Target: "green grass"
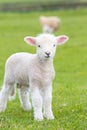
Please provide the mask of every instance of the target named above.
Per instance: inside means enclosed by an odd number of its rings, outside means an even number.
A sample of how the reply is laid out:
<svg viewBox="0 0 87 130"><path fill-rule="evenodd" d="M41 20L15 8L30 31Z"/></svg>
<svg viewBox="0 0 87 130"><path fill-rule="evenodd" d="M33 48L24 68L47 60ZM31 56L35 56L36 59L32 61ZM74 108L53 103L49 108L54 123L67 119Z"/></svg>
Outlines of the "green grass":
<svg viewBox="0 0 87 130"><path fill-rule="evenodd" d="M52 2L50 3L55 2L68 2L66 1L71 2L69 1L74 2L87 2L86 0L72 0L74 1L70 0L53 0L55 1L51 0L43 0L45 1L41 0L43 1L39 0L0 0L0 3L12 3L19 2L23 2L34 3L32 2L36 3L40 2L41 3L48 3Z"/></svg>
<svg viewBox="0 0 87 130"><path fill-rule="evenodd" d="M38 18L41 15L56 15L60 17L62 21L61 27L60 31L56 31L55 35L59 35L64 34L68 35L70 39L69 40L66 44L59 47L58 47L55 58L54 59L54 64L56 72L56 76L54 81L53 84L53 111L55 116L55 120L51 121L43 120L45 121L40 122L34 121L33 116L33 111L29 112L24 112L21 107L17 96L16 100L12 102L8 102L8 106L5 112L4 113L0 113L0 130L34 130L87 130L87 9L77 9L79 10L55 11L42 12L22 13L0 13L0 84L1 86L3 82L4 70L4 65L7 58L12 54L17 52L21 52L23 51L35 53L35 48L27 45L23 40L24 37L28 35L36 36L37 34L41 33L41 26L39 25Z"/></svg>

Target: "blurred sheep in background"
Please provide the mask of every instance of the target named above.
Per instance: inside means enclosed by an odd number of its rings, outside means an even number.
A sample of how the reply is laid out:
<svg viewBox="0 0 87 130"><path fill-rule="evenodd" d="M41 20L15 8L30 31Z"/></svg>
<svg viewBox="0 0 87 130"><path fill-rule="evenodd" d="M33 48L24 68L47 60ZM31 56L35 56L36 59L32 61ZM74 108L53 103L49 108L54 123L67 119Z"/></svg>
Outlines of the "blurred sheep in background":
<svg viewBox="0 0 87 130"><path fill-rule="evenodd" d="M50 16L48 17L44 16L40 16L39 20L42 27L43 33L52 33L58 30L59 30L61 22L60 18L59 18L56 16Z"/></svg>

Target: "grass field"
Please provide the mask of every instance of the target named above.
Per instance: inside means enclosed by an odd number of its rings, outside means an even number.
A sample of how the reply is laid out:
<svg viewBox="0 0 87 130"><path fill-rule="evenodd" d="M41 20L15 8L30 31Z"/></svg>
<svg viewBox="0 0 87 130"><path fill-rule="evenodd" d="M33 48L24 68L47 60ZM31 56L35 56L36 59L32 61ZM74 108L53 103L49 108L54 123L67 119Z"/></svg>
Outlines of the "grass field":
<svg viewBox="0 0 87 130"><path fill-rule="evenodd" d="M72 0L74 1L70 0L53 0L55 1L51 0L43 0L45 1L41 0L43 1L39 0L0 0L0 3L9 3L22 2L26 2L31 3L35 2L33 3L37 2L35 3L41 2L39 3L44 3L57 2L68 2L66 1L71 2L69 1L74 2L87 2L86 0Z"/></svg>
<svg viewBox="0 0 87 130"><path fill-rule="evenodd" d="M3 81L4 71L4 67L6 59L13 53L26 51L27 52L35 53L35 48L27 45L23 40L23 39L26 35L30 35L35 36L40 33L41 33L41 27L39 24L38 19L40 15L56 15L60 17L62 22L61 29L55 33L55 35L59 35L64 34L68 35L70 39L69 40L66 45L60 46L57 50L57 51L56 55L54 59L54 64L56 72L56 76L53 85L53 111L55 116L55 120L51 121L43 120L45 121L40 122L34 121L33 116L33 111L29 112L24 112L21 107L19 102L18 95L16 99L16 100L12 102L8 102L8 106L5 112L4 113L0 113L0 130L55 130L87 130L87 9L77 9L79 10L55 11L42 12L22 13L0 13L0 86L2 85Z"/></svg>

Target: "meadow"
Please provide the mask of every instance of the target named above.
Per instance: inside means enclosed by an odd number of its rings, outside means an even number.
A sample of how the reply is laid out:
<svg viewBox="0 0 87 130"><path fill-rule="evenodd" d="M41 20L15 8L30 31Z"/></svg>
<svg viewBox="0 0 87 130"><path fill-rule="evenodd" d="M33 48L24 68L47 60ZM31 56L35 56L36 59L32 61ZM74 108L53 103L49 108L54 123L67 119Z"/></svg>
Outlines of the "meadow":
<svg viewBox="0 0 87 130"><path fill-rule="evenodd" d="M35 3L48 3L52 2L50 3L59 2L65 2L63 3L68 2L87 2L86 0L79 0L81 1L77 0L72 0L74 1L70 0L53 0L55 1L51 0L43 0L45 1L37 0L0 0L0 3L13 3L18 2L16 3L21 2Z"/></svg>
<svg viewBox="0 0 87 130"><path fill-rule="evenodd" d="M33 117L33 109L31 112L27 112L23 111L19 103L18 94L15 100L11 102L9 100L6 111L4 113L0 113L0 130L55 130L87 130L87 9L77 9L75 10L71 10L49 11L40 12L20 13L0 13L0 86L2 86L3 82L4 72L4 68L6 60L11 54L18 52L26 52L35 53L35 47L30 46L25 43L23 39L26 35L36 36L36 35L41 33L42 31L41 27L39 23L38 19L40 15L44 15L48 16L55 15L61 18L61 22L62 21L60 30L56 32L55 33L56 37L58 35L65 34L69 36L69 41L65 44L61 46L60 45L57 49L56 55L54 59L54 63L56 74L55 81L54 79L53 86L53 111L55 116L55 120L50 121L46 120L39 122L35 121Z"/></svg>

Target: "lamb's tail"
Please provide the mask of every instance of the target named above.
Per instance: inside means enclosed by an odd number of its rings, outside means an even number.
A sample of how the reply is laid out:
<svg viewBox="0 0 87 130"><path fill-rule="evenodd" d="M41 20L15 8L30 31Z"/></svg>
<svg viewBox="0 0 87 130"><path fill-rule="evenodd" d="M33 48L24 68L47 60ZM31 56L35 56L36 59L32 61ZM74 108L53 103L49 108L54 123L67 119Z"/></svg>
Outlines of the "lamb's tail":
<svg viewBox="0 0 87 130"><path fill-rule="evenodd" d="M14 86L14 88L13 86L9 96L9 100L11 101L15 99L16 97L16 86Z"/></svg>

